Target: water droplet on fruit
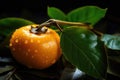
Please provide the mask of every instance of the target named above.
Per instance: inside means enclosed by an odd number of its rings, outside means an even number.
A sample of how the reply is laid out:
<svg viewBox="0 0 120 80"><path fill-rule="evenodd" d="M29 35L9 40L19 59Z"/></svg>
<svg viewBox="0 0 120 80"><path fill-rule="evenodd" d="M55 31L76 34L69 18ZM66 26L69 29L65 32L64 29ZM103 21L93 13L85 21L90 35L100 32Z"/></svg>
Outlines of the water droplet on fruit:
<svg viewBox="0 0 120 80"><path fill-rule="evenodd" d="M25 44L29 43L28 42L28 40L25 40Z"/></svg>
<svg viewBox="0 0 120 80"><path fill-rule="evenodd" d="M33 58L34 58L34 56L30 56Z"/></svg>
<svg viewBox="0 0 120 80"><path fill-rule="evenodd" d="M10 43L10 48L12 45L12 43Z"/></svg>
<svg viewBox="0 0 120 80"><path fill-rule="evenodd" d="M39 52L37 51L39 50L35 50L35 53Z"/></svg>
<svg viewBox="0 0 120 80"><path fill-rule="evenodd" d="M30 49L28 49L28 52L30 52Z"/></svg>
<svg viewBox="0 0 120 80"><path fill-rule="evenodd" d="M18 43L18 39L16 39L15 42Z"/></svg>

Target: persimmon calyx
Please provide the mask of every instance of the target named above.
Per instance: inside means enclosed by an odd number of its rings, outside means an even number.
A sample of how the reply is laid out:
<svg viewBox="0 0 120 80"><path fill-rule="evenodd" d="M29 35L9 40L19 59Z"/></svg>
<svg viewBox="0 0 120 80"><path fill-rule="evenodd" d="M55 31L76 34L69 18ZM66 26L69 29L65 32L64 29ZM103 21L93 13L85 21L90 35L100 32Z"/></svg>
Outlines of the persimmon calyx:
<svg viewBox="0 0 120 80"><path fill-rule="evenodd" d="M30 32L35 33L33 34L37 34L46 33L48 29L49 28L42 26L39 25L35 27L31 26Z"/></svg>

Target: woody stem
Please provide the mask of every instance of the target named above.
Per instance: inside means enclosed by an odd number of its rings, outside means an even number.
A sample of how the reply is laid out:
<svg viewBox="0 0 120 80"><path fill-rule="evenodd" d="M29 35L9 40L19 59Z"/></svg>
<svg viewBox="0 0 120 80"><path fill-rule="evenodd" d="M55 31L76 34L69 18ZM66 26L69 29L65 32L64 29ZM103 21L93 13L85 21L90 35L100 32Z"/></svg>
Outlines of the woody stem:
<svg viewBox="0 0 120 80"><path fill-rule="evenodd" d="M54 22L55 22L60 25L65 25L78 26L88 26L88 24L77 22L72 22L59 20L54 19L50 19L47 21Z"/></svg>
<svg viewBox="0 0 120 80"><path fill-rule="evenodd" d="M85 26L91 28L88 24L79 22L73 22L65 21L54 19L49 19L49 20L39 25L44 26L49 26L57 24L60 25L64 25L77 26Z"/></svg>
<svg viewBox="0 0 120 80"><path fill-rule="evenodd" d="M84 23L76 22L72 22L59 20L53 19L49 19L49 20L41 24L37 27L37 32L40 32L42 27L46 26L49 27L52 25L55 26L62 32L62 30L60 26L60 25L64 25L77 26L81 26L85 27L89 29L91 29L93 28L89 25ZM31 31L32 31L32 30L31 29Z"/></svg>

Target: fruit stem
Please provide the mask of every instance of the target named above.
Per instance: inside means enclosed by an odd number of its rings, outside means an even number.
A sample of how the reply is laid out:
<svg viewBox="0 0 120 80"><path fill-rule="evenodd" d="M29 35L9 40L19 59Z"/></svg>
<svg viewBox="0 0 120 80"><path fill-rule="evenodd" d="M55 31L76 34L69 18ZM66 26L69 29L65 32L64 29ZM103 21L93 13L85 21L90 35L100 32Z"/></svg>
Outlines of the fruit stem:
<svg viewBox="0 0 120 80"><path fill-rule="evenodd" d="M56 24L65 25L78 26L87 26L89 25L84 23L78 22L72 22L59 20L54 19L50 19L47 21L52 21L58 23Z"/></svg>
<svg viewBox="0 0 120 80"><path fill-rule="evenodd" d="M48 21L44 22L44 23L40 24L41 26L51 26L51 25L54 25L59 28L58 29L60 29L62 31L59 25L82 26L89 28L89 29L92 29L92 27L88 24L87 23L81 23L81 22L69 22L69 21L62 21L63 20L49 19ZM57 26L56 25L57 25ZM59 27L58 26L59 26Z"/></svg>
<svg viewBox="0 0 120 80"><path fill-rule="evenodd" d="M42 26L40 27L45 26L50 27L51 25L56 26L62 33L62 30L60 26L59 25L63 24L58 22L61 20L51 19L49 19L49 20L39 25ZM63 20L63 22L64 22L64 21Z"/></svg>
<svg viewBox="0 0 120 80"><path fill-rule="evenodd" d="M49 20L41 24L35 28L31 27L31 32L36 33L46 32L48 30L46 29L43 31L40 30L44 27L44 26L49 27L52 25L57 27L61 32L63 31L61 27L59 26L61 25L65 25L78 26L82 26L83 28L83 26L89 29L93 29L92 28L89 24L86 23L74 22L65 21L53 19L49 19Z"/></svg>
<svg viewBox="0 0 120 80"><path fill-rule="evenodd" d="M104 34L96 30L92 29L90 30L95 33L97 35L101 37L101 36Z"/></svg>

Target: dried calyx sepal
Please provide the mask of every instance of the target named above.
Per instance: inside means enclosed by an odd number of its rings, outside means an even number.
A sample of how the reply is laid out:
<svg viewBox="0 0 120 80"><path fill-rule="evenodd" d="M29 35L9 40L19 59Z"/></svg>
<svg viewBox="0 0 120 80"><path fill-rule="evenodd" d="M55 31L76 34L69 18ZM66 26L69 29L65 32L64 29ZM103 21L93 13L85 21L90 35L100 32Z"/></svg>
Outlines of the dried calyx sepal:
<svg viewBox="0 0 120 80"><path fill-rule="evenodd" d="M48 29L48 28L44 26L37 25L36 27L31 26L30 32L35 33L33 34L37 34L46 33Z"/></svg>

